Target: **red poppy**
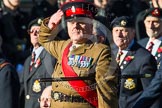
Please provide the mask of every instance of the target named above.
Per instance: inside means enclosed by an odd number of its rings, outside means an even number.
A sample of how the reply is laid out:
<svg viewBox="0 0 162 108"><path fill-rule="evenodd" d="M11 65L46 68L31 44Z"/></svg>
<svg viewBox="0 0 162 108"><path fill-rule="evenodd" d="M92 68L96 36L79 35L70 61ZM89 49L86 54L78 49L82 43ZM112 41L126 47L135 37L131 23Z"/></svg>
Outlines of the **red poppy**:
<svg viewBox="0 0 162 108"><path fill-rule="evenodd" d="M158 53L162 53L162 47L159 47L157 51Z"/></svg>
<svg viewBox="0 0 162 108"><path fill-rule="evenodd" d="M36 61L35 68L37 68L41 63L41 59L39 57Z"/></svg>
<svg viewBox="0 0 162 108"><path fill-rule="evenodd" d="M135 58L133 57L135 56L127 56L125 59L125 61L129 62L130 61Z"/></svg>

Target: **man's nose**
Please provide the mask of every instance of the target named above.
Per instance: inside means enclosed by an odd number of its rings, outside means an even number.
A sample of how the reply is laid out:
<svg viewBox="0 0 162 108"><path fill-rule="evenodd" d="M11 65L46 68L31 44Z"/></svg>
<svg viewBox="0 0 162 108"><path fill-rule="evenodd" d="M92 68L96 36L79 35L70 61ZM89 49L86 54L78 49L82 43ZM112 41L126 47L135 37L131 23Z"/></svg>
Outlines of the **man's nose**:
<svg viewBox="0 0 162 108"><path fill-rule="evenodd" d="M35 30L34 33L34 35L38 35L39 34L39 30Z"/></svg>

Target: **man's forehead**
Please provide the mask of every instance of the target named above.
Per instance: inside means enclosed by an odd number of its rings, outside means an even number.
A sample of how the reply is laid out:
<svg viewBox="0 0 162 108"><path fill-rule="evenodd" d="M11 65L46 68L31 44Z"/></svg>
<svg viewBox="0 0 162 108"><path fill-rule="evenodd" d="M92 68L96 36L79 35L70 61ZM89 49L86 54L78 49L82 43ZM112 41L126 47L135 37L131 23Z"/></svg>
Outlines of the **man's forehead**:
<svg viewBox="0 0 162 108"><path fill-rule="evenodd" d="M120 30L124 29L125 30L130 29L132 28L124 27L117 26L112 29L120 29Z"/></svg>
<svg viewBox="0 0 162 108"><path fill-rule="evenodd" d="M79 19L77 16L76 18L68 19L67 22L74 22L72 21L77 22L81 22L89 24L92 24L93 22L93 20L88 18L83 18L79 17Z"/></svg>
<svg viewBox="0 0 162 108"><path fill-rule="evenodd" d="M160 18L152 16L148 16L144 19L147 20L158 20L156 21L160 20ZM161 18L161 20L162 20L162 19Z"/></svg>

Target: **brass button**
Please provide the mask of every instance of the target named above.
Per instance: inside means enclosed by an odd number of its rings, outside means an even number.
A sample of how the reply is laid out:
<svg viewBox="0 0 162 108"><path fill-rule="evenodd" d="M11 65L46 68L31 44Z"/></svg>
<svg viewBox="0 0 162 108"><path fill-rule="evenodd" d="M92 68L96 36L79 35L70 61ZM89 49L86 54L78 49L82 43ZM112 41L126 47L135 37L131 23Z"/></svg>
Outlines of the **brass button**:
<svg viewBox="0 0 162 108"><path fill-rule="evenodd" d="M54 93L54 98L55 102L57 100L59 100L59 94L58 93Z"/></svg>
<svg viewBox="0 0 162 108"><path fill-rule="evenodd" d="M26 95L26 99L30 99L30 95Z"/></svg>
<svg viewBox="0 0 162 108"><path fill-rule="evenodd" d="M62 74L62 71L58 72L61 74Z"/></svg>

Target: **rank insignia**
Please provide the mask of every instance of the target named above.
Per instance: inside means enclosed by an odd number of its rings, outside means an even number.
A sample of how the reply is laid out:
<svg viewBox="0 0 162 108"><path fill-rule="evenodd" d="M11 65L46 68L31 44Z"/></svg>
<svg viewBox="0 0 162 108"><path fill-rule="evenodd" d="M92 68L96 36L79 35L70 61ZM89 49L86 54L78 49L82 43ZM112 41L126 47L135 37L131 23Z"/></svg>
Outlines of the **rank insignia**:
<svg viewBox="0 0 162 108"><path fill-rule="evenodd" d="M128 80L127 78L124 84L124 88L129 89L130 90L135 88L136 86L136 85L133 79L132 78L128 78Z"/></svg>
<svg viewBox="0 0 162 108"><path fill-rule="evenodd" d="M120 22L121 26L124 26L128 23L124 20L123 20Z"/></svg>
<svg viewBox="0 0 162 108"><path fill-rule="evenodd" d="M34 92L38 93L39 92L41 91L41 86L39 81L37 80L35 80L35 81L32 88Z"/></svg>

